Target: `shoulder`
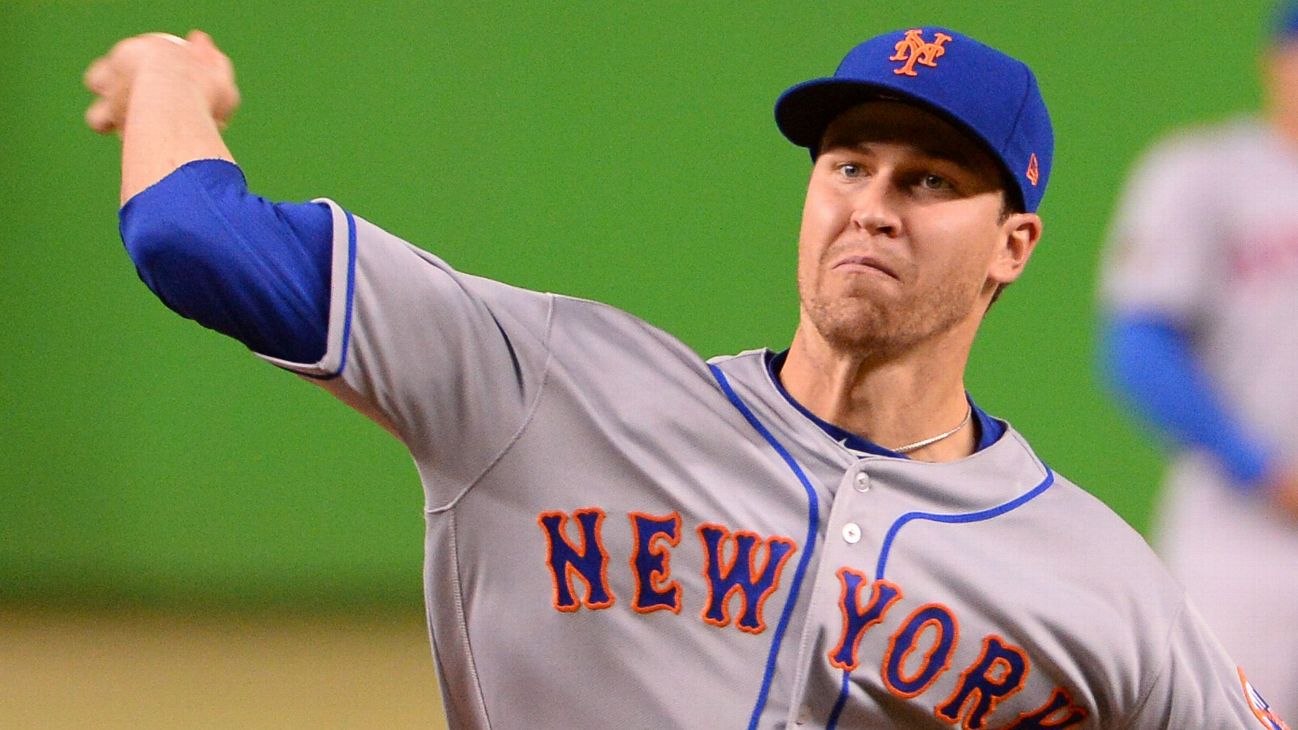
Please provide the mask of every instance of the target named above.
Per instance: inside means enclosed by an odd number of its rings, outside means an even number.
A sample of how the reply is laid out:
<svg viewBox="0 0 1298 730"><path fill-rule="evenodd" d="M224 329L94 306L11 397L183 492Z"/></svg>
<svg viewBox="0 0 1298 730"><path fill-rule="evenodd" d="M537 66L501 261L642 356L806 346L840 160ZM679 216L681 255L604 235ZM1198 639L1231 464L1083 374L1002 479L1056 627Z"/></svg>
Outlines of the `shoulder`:
<svg viewBox="0 0 1298 730"><path fill-rule="evenodd" d="M706 368L702 358L690 347L672 334L641 317L609 304L564 294L550 294L554 302L554 313L551 328L551 340L556 356L562 358L567 354L606 374L617 368L631 373L650 368L666 371L682 368L696 374L706 373Z"/></svg>
<svg viewBox="0 0 1298 730"><path fill-rule="evenodd" d="M1049 626L1049 636L1068 641L1070 658L1087 685L1096 689L1096 701L1103 717L1125 717L1139 705L1168 662L1168 652L1184 623L1187 603L1184 589L1175 581L1141 535L1101 500L1063 475L1055 474L1053 484L1025 508L1015 556L1016 570L1038 582L1035 590L1024 587L1023 601L1032 603L1029 610L1039 624Z"/></svg>
<svg viewBox="0 0 1298 730"><path fill-rule="evenodd" d="M1166 571L1144 537L1108 505L1084 488L1062 475L1056 474L1056 482L1051 492L1074 518L1063 521L1057 536L1070 540L1087 555L1101 559L1097 561L1088 561L1090 569L1108 573L1116 572L1144 577L1152 574L1162 581Z"/></svg>
<svg viewBox="0 0 1298 730"><path fill-rule="evenodd" d="M1135 604L1127 607L1142 613L1169 615L1177 612L1183 599L1183 592L1141 534L1104 502L1066 476L1051 470L1053 481L1028 507L1025 513L1038 528L1044 528L1041 536L1049 546L1048 554L1041 557L1055 565L1064 584L1089 587L1097 595L1106 595L1121 605L1135 598ZM1012 429L1004 437L1016 442L1034 459L1038 459L1023 435ZM1024 559L1038 559L1025 554Z"/></svg>
<svg viewBox="0 0 1298 730"><path fill-rule="evenodd" d="M539 336L545 333L554 306L553 295L510 285L488 277L461 272L441 257L340 206L332 200L322 198L315 201L328 204L332 212L335 250L350 252L350 258L340 255L334 266L352 269L347 279L355 278L356 293L382 299L389 314L399 315L416 323L427 323L434 315L444 319L457 310L445 305L451 302L462 302L466 315L484 309L497 326L523 323L530 333ZM435 310L428 309L427 298L434 294L443 305Z"/></svg>

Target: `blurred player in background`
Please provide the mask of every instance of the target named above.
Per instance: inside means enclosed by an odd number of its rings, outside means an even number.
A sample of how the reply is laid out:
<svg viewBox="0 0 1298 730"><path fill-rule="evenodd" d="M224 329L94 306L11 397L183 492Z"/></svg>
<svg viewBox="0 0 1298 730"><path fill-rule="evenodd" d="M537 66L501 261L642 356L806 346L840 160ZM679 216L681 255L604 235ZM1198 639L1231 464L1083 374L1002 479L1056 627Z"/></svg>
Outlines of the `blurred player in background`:
<svg viewBox="0 0 1298 730"><path fill-rule="evenodd" d="M1298 2L1280 5L1261 64L1265 111L1208 127L1180 131L1155 146L1135 168L1120 205L1103 267L1101 291L1107 313L1102 340L1105 374L1127 402L1169 437L1178 449L1167 475L1156 540L1163 555L1228 648L1284 715L1298 710L1298 424L1298 144Z"/></svg>

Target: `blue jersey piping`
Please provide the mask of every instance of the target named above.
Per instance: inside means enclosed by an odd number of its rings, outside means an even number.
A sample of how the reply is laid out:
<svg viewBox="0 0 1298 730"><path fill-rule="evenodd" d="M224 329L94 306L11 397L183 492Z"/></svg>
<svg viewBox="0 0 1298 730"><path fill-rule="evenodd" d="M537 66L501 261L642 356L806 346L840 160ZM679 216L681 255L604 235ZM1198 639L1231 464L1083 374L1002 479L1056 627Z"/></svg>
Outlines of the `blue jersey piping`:
<svg viewBox="0 0 1298 730"><path fill-rule="evenodd" d="M910 522L917 520L926 520L948 524L964 524L992 519L1007 513L1025 504L1046 491L1054 483L1054 473L1048 466L1044 465L1046 473L1044 479L1031 490L1010 501L988 509L970 513L954 514L941 514L921 512L911 512L904 514L895 521L887 533L882 545L875 575L875 581L883 579L890 550L900 529ZM840 694L827 721L826 730L834 730L847 698L850 685L850 672L844 671Z"/></svg>
<svg viewBox="0 0 1298 730"><path fill-rule="evenodd" d="M826 728L828 730L836 728L839 717L845 705L849 690L851 673L844 670L839 695L828 718Z"/></svg>
<svg viewBox="0 0 1298 730"><path fill-rule="evenodd" d="M337 371L331 374L320 376L308 376L320 380L330 380L342 375L346 365L349 346L354 296L355 280L355 270L357 247L356 227L353 216L349 211L343 210L347 221L348 229L348 253L347 280L342 343L342 350Z"/></svg>
<svg viewBox="0 0 1298 730"><path fill-rule="evenodd" d="M804 576L815 547L819 521L818 495L801 467L786 449L757 418L735 392L722 372L717 366L709 364L709 369L731 403L785 462L805 489L808 499L808 528L803 553L799 560L788 596L775 631L764 671L761 687L748 726L749 730L755 730L767 701L781 643L797 601Z"/></svg>
<svg viewBox="0 0 1298 730"><path fill-rule="evenodd" d="M881 580L884 576L890 549L900 529L908 523L915 520L927 520L948 524L962 524L983 521L1003 515L1025 504L1041 494L1053 484L1054 474L1047 465L1044 480L1031 490L1016 498L997 506L977 512L958 514L943 514L919 512L912 512L904 514L895 521L887 533L882 546L876 570L875 580Z"/></svg>

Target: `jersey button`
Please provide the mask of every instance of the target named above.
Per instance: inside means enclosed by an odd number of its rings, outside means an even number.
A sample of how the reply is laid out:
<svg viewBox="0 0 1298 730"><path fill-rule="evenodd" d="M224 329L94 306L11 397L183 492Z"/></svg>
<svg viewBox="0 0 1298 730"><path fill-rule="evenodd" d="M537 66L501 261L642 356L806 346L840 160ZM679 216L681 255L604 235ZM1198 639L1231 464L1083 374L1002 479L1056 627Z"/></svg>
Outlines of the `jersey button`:
<svg viewBox="0 0 1298 730"><path fill-rule="evenodd" d="M811 716L810 708L804 705L800 708L797 716L795 719L795 723L799 726L805 725L810 722Z"/></svg>
<svg viewBox="0 0 1298 730"><path fill-rule="evenodd" d="M866 472L862 471L856 474L854 481L854 487L856 491L864 493L870 491L870 477Z"/></svg>
<svg viewBox="0 0 1298 730"><path fill-rule="evenodd" d="M861 539L861 531L859 526L855 523L848 523L843 526L842 533L843 539L850 544L856 544Z"/></svg>

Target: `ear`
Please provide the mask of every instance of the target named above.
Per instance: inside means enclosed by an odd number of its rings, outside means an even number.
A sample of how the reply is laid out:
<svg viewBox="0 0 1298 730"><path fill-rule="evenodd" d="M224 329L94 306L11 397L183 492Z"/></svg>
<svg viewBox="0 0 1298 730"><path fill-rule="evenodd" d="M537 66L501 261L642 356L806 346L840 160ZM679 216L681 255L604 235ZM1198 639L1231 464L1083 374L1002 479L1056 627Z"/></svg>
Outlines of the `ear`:
<svg viewBox="0 0 1298 730"><path fill-rule="evenodd" d="M1006 285L1016 280L1022 273L1041 236L1043 226L1041 218L1036 213L1015 213L1008 216L1002 226L1002 242L995 254L988 272L988 279L999 285Z"/></svg>

